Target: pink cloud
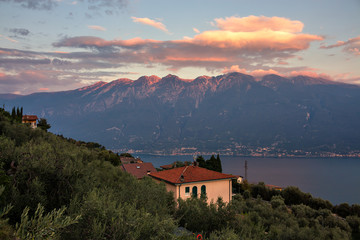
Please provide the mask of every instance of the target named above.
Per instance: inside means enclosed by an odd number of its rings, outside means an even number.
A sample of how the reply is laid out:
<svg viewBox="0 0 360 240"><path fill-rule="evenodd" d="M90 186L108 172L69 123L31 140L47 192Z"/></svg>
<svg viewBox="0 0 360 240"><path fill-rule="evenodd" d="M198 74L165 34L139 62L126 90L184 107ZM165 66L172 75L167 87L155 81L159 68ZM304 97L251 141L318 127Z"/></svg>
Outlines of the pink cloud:
<svg viewBox="0 0 360 240"><path fill-rule="evenodd" d="M64 54L68 54L71 52L59 51L53 51L53 53Z"/></svg>
<svg viewBox="0 0 360 240"><path fill-rule="evenodd" d="M133 20L133 22L135 22L151 26L161 30L168 33L168 31L166 27L163 23L147 18L143 18L131 17Z"/></svg>
<svg viewBox="0 0 360 240"><path fill-rule="evenodd" d="M18 41L14 39L1 35L0 34L0 38L3 38L13 43L17 43Z"/></svg>
<svg viewBox="0 0 360 240"><path fill-rule="evenodd" d="M304 26L302 22L280 17L276 17L254 16L252 15L247 17L228 17L224 19L220 18L215 19L216 25L222 30L236 32L252 32L266 30L286 32L290 33L294 33L301 32Z"/></svg>
<svg viewBox="0 0 360 240"><path fill-rule="evenodd" d="M300 33L296 33L302 29L303 25L296 21L275 17L271 18L250 16L246 18L238 18L234 17L223 20L216 19L220 26L218 30L205 31L197 34L192 38L188 37L180 40L164 41L136 38L125 40L118 39L114 40L106 40L96 37L86 36L80 37L66 38L52 45L59 47L102 48L109 47L114 48L114 51L121 52L122 59L136 63L160 63L165 65L169 65L173 69L178 69L183 67L194 66L213 68L222 68L226 66L238 64L240 62L248 62L248 65L256 63L260 65L275 61L283 64L288 58L294 57L294 53L307 49L313 41L322 41L323 37L315 35ZM145 23L155 23L150 19L141 19L133 17L134 21ZM256 27L251 28L246 26L253 22L257 22ZM236 22L240 22L237 28L234 27ZM226 30L231 26L232 31ZM126 50L127 48L132 49L131 52ZM198 58L198 62L193 60ZM216 60L220 58L222 62ZM284 22L284 26L280 25Z"/></svg>
<svg viewBox="0 0 360 240"><path fill-rule="evenodd" d="M49 91L49 88L40 88L37 90L42 91Z"/></svg>
<svg viewBox="0 0 360 240"><path fill-rule="evenodd" d="M78 84L76 76L70 76L68 77L64 76L64 72L58 72L51 70L26 70L15 74L0 73L0 93L7 93L11 92L19 94L28 94L34 92L43 91L47 91L51 88L56 88L57 90L64 89L69 89L69 85L75 88Z"/></svg>
<svg viewBox="0 0 360 240"><path fill-rule="evenodd" d="M99 31L106 31L106 28L102 27L103 26L93 25L89 25L88 28L91 29Z"/></svg>
<svg viewBox="0 0 360 240"><path fill-rule="evenodd" d="M197 28L193 28L193 31L196 33L200 33L200 32Z"/></svg>
<svg viewBox="0 0 360 240"><path fill-rule="evenodd" d="M288 60L292 58L296 59L298 53L307 49L315 41L322 41L324 37L302 32L303 26L302 22L276 17L251 16L243 18L233 17L214 20L217 24L213 30L201 31L194 27L194 35L186 38L164 41L152 39L135 38L127 39L113 39L107 40L99 37L89 36L66 37L52 44L56 47L63 47L81 49L87 49L82 51L78 50L65 52L61 51L39 52L0 48L0 58L2 66L6 66L7 71L18 72L18 76L7 76L8 81L13 80L20 83L27 76L29 80L26 84L30 84L38 80L38 84L30 87L36 91L41 88L50 86L50 89L54 89L53 84L39 84L46 81L62 82L63 79L77 83L87 80L99 79L99 77L110 78L119 74L119 68L126 66L139 66L151 68L159 66L163 69L174 71L188 67L201 68L214 72L225 71L223 72L236 71L258 76L269 74L287 74L291 71L310 70L305 67L291 68L287 65ZM134 22L155 26L161 26L160 22L149 19L133 17ZM94 70L86 76L88 69Z"/></svg>
<svg viewBox="0 0 360 240"><path fill-rule="evenodd" d="M340 47L344 47L343 50L343 51L356 55L356 56L360 56L360 36L354 38L352 38L347 41L339 41L335 44L327 46L322 46L319 48L326 49L330 49Z"/></svg>
<svg viewBox="0 0 360 240"><path fill-rule="evenodd" d="M216 30L214 31L207 31L196 35L193 39L189 39L183 40L195 44L209 46L220 48L225 48L244 49L261 51L266 49L273 51L293 50L298 51L302 50L307 49L312 41L319 41L323 40L323 37L314 35L306 34L296 34L284 32L279 33L279 32L268 30L264 30L253 32L237 32Z"/></svg>
<svg viewBox="0 0 360 240"><path fill-rule="evenodd" d="M333 79L330 75L322 73L318 73L313 71L308 71L305 70L301 71L292 71L287 75L293 77L301 75L304 76L306 76L314 78L318 78L329 79L329 80Z"/></svg>
<svg viewBox="0 0 360 240"><path fill-rule="evenodd" d="M149 43L157 43L161 41L159 41L148 39L135 38L126 40L112 40L108 41L98 37L88 36L84 36L80 37L66 38L58 42L53 44L54 46L59 47L109 47L113 46L124 47L131 47L142 46Z"/></svg>
<svg viewBox="0 0 360 240"><path fill-rule="evenodd" d="M244 68L240 68L238 65L234 65L229 68L224 68L222 72L223 73L239 72L245 74L251 75L255 77L261 77L270 74L282 75L282 74L275 70L271 69L266 70L262 69L248 70Z"/></svg>
<svg viewBox="0 0 360 240"><path fill-rule="evenodd" d="M169 56L165 58L167 59L165 60L174 61L190 61L195 62L193 61L210 62L221 62L226 61L229 59L222 57L224 58L210 57L209 58L203 57L175 57Z"/></svg>
<svg viewBox="0 0 360 240"><path fill-rule="evenodd" d="M311 69L311 68L300 70L286 71L286 69L281 69L277 70L273 69L252 69L240 68L239 65L234 65L229 68L225 67L222 71L222 73L240 72L241 73L251 75L255 77L256 78L260 78L266 75L273 74L285 77L295 77L300 75L315 78L320 78L330 80L338 79L342 78L343 79L348 78L347 75L345 77L344 75L333 77L327 74L322 73L318 73L316 69Z"/></svg>

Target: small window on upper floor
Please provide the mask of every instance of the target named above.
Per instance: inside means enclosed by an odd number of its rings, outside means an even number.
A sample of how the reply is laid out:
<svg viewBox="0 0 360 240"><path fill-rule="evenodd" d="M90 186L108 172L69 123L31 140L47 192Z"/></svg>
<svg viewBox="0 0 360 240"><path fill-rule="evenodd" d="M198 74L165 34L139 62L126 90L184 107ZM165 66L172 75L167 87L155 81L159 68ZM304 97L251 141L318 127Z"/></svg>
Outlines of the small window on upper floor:
<svg viewBox="0 0 360 240"><path fill-rule="evenodd" d="M185 187L185 196L189 196L190 194L190 187Z"/></svg>

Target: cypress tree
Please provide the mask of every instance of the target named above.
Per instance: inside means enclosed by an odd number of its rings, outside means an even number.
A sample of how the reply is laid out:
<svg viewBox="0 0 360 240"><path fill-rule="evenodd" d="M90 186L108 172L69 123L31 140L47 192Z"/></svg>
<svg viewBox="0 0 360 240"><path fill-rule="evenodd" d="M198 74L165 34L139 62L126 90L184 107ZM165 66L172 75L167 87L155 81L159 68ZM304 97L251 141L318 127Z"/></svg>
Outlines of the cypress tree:
<svg viewBox="0 0 360 240"><path fill-rule="evenodd" d="M204 158L200 155L201 156L197 156L196 161L197 162L199 167L207 168L206 167L206 163Z"/></svg>
<svg viewBox="0 0 360 240"><path fill-rule="evenodd" d="M217 171L216 160L215 156L213 154L210 159L206 161L207 165L209 170Z"/></svg>
<svg viewBox="0 0 360 240"><path fill-rule="evenodd" d="M218 153L217 155L216 161L217 165L217 171L221 173L222 173L222 166L221 161Z"/></svg>
<svg viewBox="0 0 360 240"><path fill-rule="evenodd" d="M16 115L15 106L14 108L13 106L11 115L12 119L14 119Z"/></svg>

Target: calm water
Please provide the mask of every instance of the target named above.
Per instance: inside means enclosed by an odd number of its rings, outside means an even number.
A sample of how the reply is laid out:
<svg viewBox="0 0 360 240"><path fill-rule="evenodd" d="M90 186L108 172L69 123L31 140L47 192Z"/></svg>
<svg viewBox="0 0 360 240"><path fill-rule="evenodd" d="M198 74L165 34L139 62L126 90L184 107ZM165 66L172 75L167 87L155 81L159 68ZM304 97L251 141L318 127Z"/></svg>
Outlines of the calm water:
<svg viewBox="0 0 360 240"><path fill-rule="evenodd" d="M315 197L320 197L328 200L335 204L346 202L350 204L360 204L360 158L262 158L242 157L220 156L222 162L223 172L232 174L245 176L244 164L246 159L248 162L248 181L254 183L262 181L266 183L284 187L289 186L297 186L304 192L309 192ZM155 167L171 163L175 161L192 161L192 156L164 156L138 155L146 162L152 162ZM210 156L204 156L206 160Z"/></svg>

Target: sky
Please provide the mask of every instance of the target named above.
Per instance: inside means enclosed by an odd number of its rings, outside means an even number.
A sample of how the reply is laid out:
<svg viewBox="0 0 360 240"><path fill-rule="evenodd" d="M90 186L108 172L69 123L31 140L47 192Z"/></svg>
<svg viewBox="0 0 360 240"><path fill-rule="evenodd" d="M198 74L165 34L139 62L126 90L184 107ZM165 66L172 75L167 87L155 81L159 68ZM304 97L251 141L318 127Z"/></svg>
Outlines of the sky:
<svg viewBox="0 0 360 240"><path fill-rule="evenodd" d="M27 94L35 92L51 92L75 89L101 81L109 82L121 78L137 79L142 76L158 75L160 78L172 73L184 79L193 79L201 75L215 76L235 71L252 75L259 79L265 74L276 74L286 77L304 75L353 84L360 84L360 0L221 0L75 0L0 0L0 93Z"/></svg>

